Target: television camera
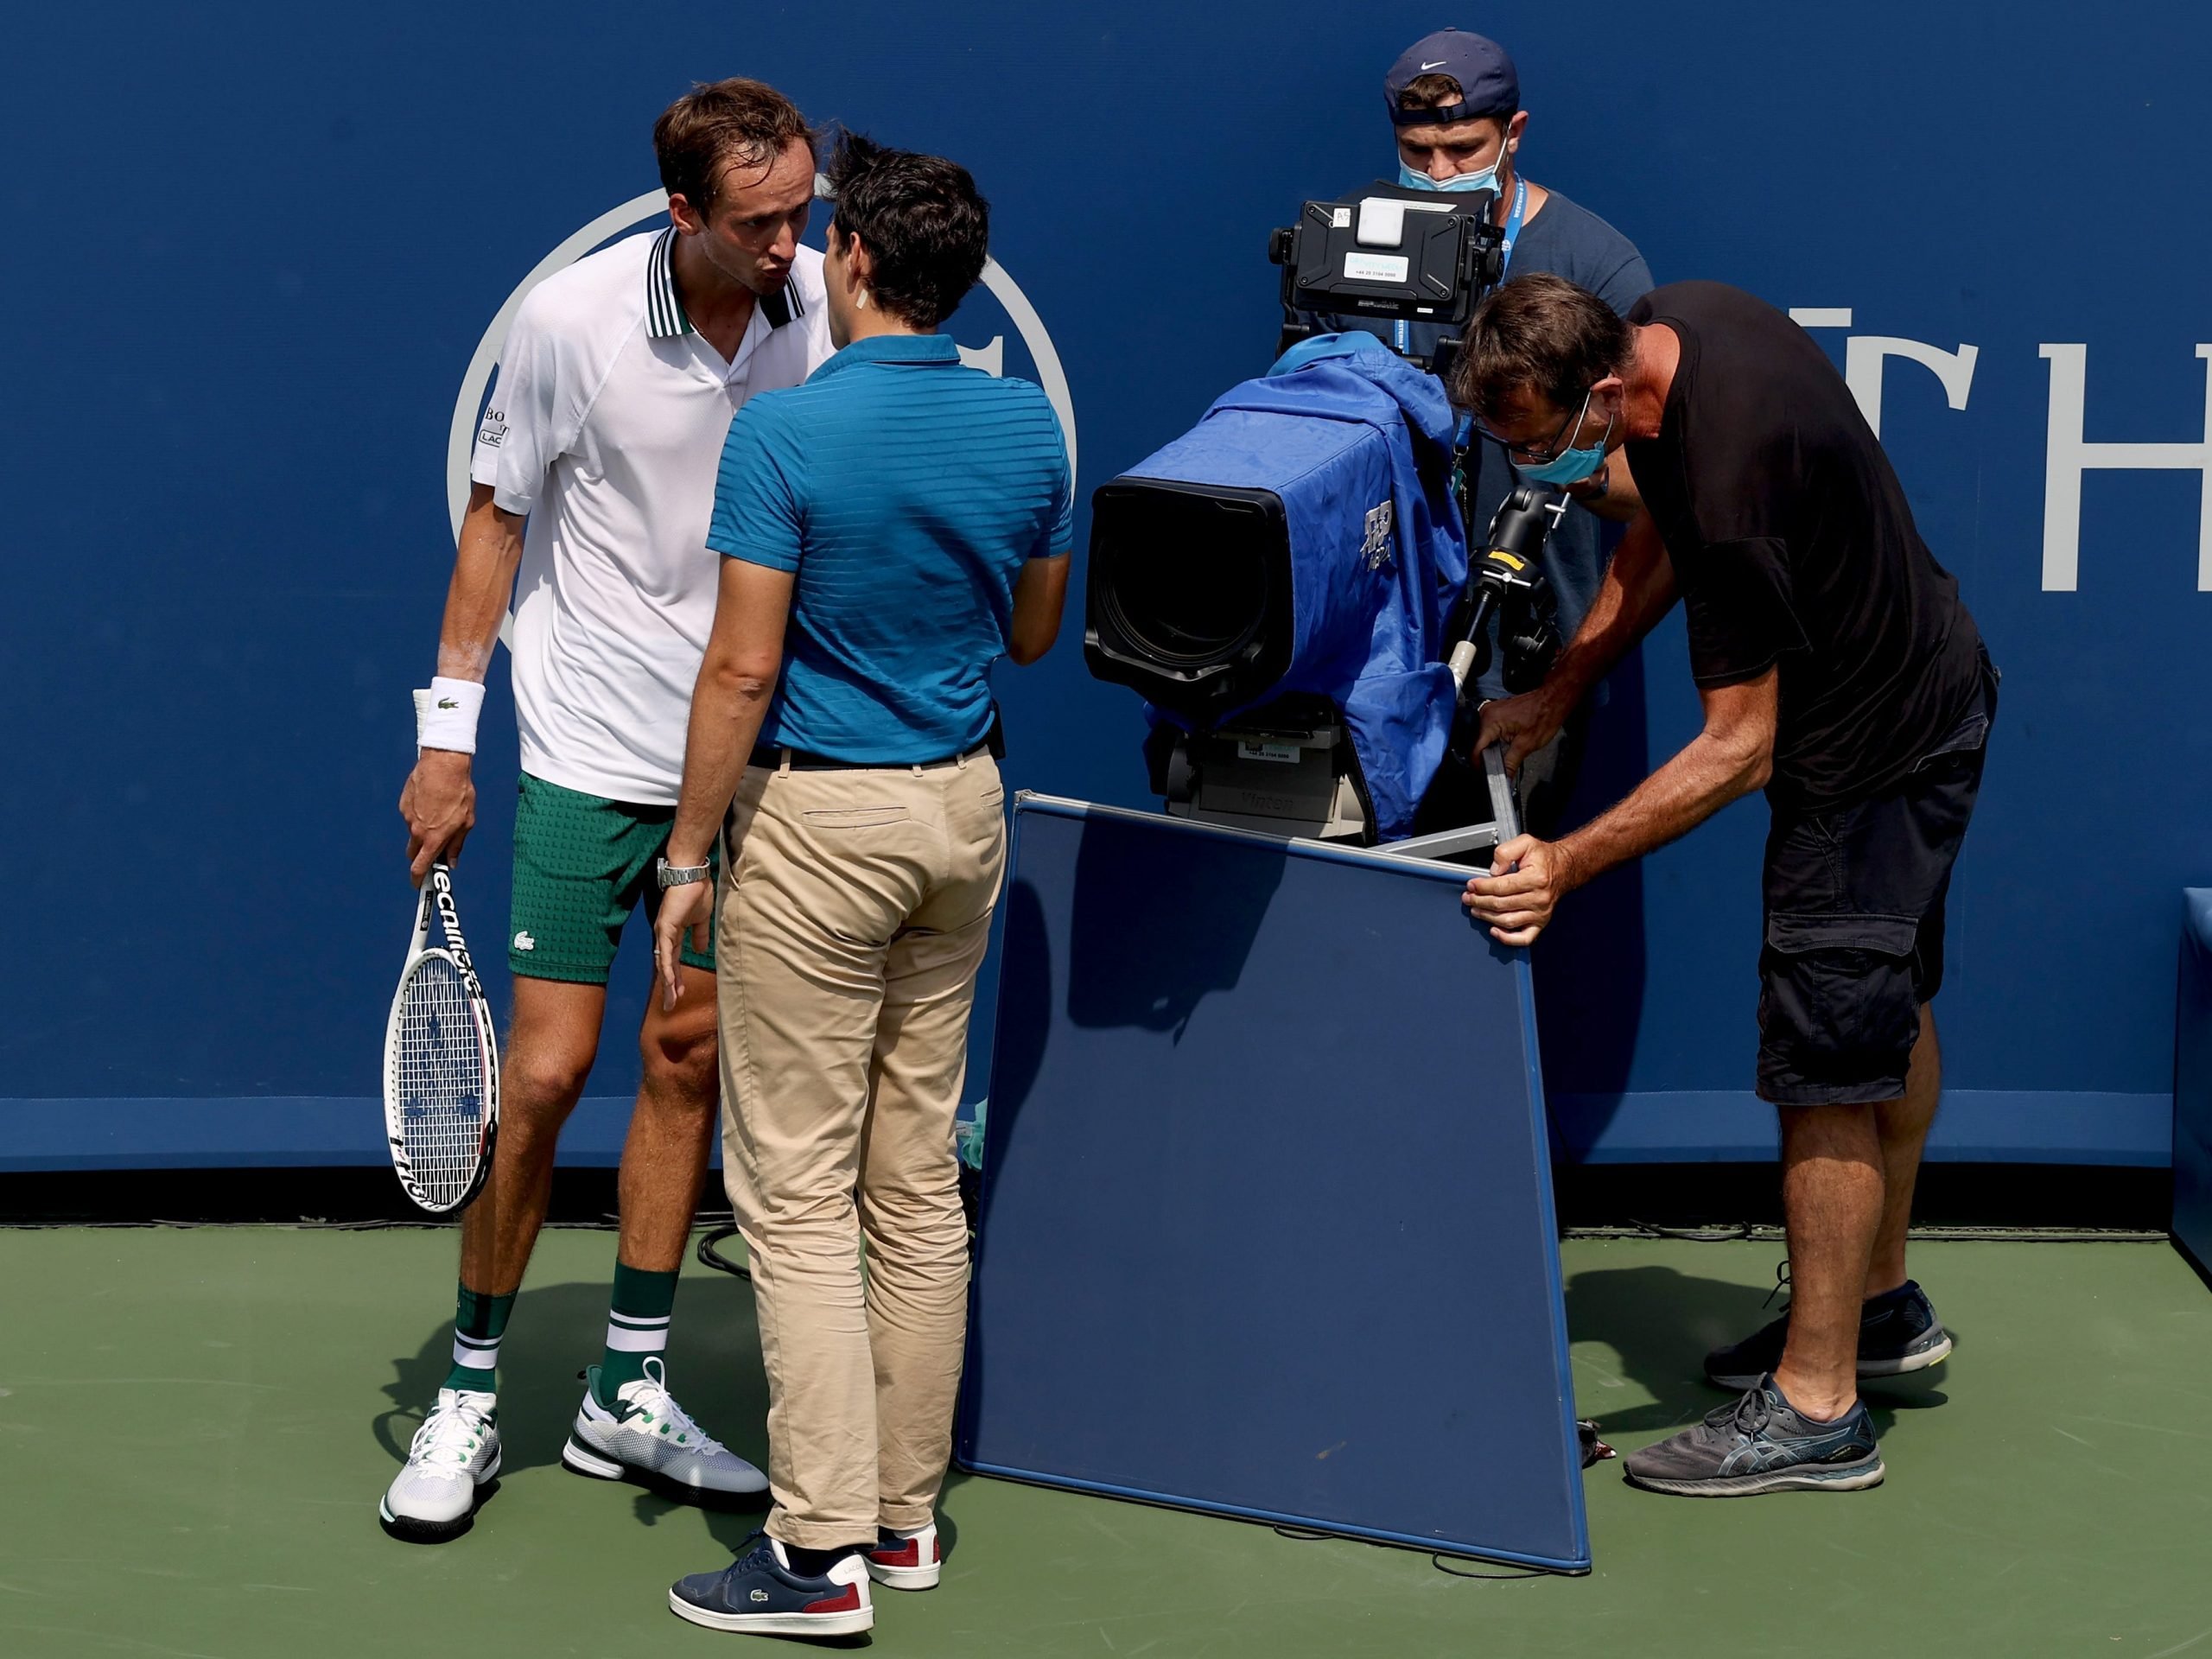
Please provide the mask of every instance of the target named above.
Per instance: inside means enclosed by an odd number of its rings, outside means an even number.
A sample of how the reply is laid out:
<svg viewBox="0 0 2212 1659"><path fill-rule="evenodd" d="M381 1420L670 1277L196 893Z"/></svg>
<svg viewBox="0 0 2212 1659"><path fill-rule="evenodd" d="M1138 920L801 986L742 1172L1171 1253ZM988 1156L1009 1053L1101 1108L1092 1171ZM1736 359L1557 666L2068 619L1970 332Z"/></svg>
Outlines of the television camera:
<svg viewBox="0 0 2212 1659"><path fill-rule="evenodd" d="M1094 676L1142 692L1154 728L1145 747L1150 784L1170 813L1294 836L1396 846L1435 857L1479 854L1512 831L1512 797L1494 755L1470 779L1477 688L1491 666L1493 631L1508 691L1539 683L1559 644L1539 553L1567 504L1559 491L1523 485L1512 493L1471 550L1469 421L1452 416L1435 379L1446 374L1475 308L1503 272L1492 194L1440 194L1379 183L1351 198L1305 203L1296 223L1271 233L1284 316L1274 373L1226 393L1193 431L1095 493L1087 600L1085 658ZM1331 353L1329 337L1353 329L1378 335L1430 390L1407 393L1385 421L1349 392L1294 402L1294 370ZM1449 511L1424 512L1411 497L1447 500Z"/></svg>

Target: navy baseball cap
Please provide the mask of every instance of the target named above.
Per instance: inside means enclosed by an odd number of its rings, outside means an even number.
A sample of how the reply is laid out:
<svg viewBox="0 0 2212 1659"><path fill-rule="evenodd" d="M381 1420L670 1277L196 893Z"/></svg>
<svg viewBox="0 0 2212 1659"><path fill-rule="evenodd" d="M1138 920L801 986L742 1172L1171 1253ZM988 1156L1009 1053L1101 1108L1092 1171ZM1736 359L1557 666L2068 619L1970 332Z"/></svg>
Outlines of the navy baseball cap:
<svg viewBox="0 0 2212 1659"><path fill-rule="evenodd" d="M1516 67L1503 47L1484 36L1452 28L1430 34L1408 48L1390 68L1385 80L1386 103L1394 125L1445 124L1483 117L1514 115L1520 108L1520 89ZM1425 74L1447 74L1458 81L1462 90L1462 101L1451 106L1409 111L1400 108L1400 95L1415 79Z"/></svg>

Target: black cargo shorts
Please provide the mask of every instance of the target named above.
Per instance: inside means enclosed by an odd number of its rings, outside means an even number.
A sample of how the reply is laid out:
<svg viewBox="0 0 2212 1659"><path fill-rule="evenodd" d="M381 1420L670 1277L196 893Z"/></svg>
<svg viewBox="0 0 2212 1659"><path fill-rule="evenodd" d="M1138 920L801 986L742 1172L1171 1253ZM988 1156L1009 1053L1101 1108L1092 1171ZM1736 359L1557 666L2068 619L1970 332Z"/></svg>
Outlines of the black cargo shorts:
<svg viewBox="0 0 2212 1659"><path fill-rule="evenodd" d="M1903 1095L1910 1053L1920 1033L1919 1007L1935 997L1942 980L1946 901L1951 873L1976 802L1996 706L1996 674L1984 657L1984 696L1974 710L1887 793L1844 808L1775 817L1767 842L1763 874L1764 940L1761 954L1758 1093L1778 1105L1872 1103Z"/></svg>

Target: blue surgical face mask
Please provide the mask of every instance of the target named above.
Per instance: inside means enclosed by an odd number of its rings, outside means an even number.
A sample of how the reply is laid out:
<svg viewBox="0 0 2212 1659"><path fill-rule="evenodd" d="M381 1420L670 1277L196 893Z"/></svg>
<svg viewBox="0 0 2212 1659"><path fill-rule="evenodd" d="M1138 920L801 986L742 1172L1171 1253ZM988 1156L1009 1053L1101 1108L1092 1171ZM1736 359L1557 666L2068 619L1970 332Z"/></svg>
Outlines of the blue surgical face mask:
<svg viewBox="0 0 2212 1659"><path fill-rule="evenodd" d="M1408 165L1401 157L1399 181L1403 188L1446 193L1462 193L1498 189L1497 162L1478 172L1461 174L1440 181Z"/></svg>
<svg viewBox="0 0 2212 1659"><path fill-rule="evenodd" d="M1614 419L1609 415L1604 434L1596 444L1585 448L1566 449L1548 461L1535 464L1513 461L1515 467L1526 480L1556 486L1572 486L1590 478L1604 464ZM1578 430L1588 409L1587 397L1582 411L1578 414L1575 424Z"/></svg>

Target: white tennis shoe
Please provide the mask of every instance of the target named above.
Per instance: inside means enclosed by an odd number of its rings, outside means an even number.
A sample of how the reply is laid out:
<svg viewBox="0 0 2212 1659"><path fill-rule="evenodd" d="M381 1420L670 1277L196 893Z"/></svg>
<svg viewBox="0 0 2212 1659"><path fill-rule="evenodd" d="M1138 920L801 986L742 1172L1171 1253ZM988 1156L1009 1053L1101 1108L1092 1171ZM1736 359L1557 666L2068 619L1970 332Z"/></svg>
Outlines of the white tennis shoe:
<svg viewBox="0 0 2212 1659"><path fill-rule="evenodd" d="M595 1388L597 1366L586 1371L587 1389L562 1453L562 1463L573 1472L602 1479L631 1481L683 1501L709 1503L758 1497L767 1490L763 1472L704 1433L668 1392L663 1361L657 1356L645 1359L646 1376L621 1386L612 1410L598 1404Z"/></svg>
<svg viewBox="0 0 2212 1659"><path fill-rule="evenodd" d="M413 1437L406 1464L379 1503L379 1517L392 1535L416 1541L442 1542L465 1533L500 1471L501 1454L494 1394L441 1389L435 1404Z"/></svg>

